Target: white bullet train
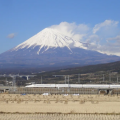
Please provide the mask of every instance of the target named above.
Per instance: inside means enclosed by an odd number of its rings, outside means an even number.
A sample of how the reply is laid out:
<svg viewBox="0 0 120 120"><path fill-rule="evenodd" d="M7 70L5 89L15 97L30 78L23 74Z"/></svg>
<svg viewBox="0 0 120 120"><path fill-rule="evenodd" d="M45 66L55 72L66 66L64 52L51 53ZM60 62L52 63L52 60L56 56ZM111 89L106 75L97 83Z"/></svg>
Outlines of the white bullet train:
<svg viewBox="0 0 120 120"><path fill-rule="evenodd" d="M120 88L120 85L116 84L31 84L33 85L28 85L24 87L31 88L59 88L57 89L62 88L89 88L104 89L109 89Z"/></svg>

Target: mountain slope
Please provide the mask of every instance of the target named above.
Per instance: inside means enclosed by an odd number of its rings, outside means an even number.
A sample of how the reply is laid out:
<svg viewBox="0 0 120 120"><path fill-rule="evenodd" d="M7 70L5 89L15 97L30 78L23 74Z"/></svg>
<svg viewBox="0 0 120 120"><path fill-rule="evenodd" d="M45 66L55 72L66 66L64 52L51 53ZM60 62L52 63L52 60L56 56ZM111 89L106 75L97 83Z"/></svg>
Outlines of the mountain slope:
<svg viewBox="0 0 120 120"><path fill-rule="evenodd" d="M60 47L61 48L66 47L72 52L70 48L78 47L81 48L85 49L87 48L83 46L82 43L79 42L74 40L73 39L61 34L57 31L53 29L49 28L46 28L40 32L24 42L13 49L12 50L12 51L16 51L20 49L27 48L25 49L32 48L34 49L36 46L39 46L39 48L37 52L38 55L44 47L44 51L42 51L42 53L50 48L56 48Z"/></svg>
<svg viewBox="0 0 120 120"><path fill-rule="evenodd" d="M55 67L60 66L80 66L93 64L106 63L120 60L120 57L114 56L107 56L109 55L99 53L99 52L87 50L87 49L83 44L68 37L59 33L59 32L54 30L50 28L46 28L40 32L24 42L20 44L14 48L1 54L0 57L0 65L2 68L6 67L6 68L11 66L12 67L21 67L19 66L26 67L42 67L47 67L51 66Z"/></svg>

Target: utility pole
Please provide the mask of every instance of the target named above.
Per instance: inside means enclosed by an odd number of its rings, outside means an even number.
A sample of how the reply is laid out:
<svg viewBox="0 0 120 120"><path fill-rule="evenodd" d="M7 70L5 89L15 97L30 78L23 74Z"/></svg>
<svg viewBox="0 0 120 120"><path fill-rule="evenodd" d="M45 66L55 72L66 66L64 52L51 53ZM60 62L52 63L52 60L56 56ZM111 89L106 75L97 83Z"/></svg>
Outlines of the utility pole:
<svg viewBox="0 0 120 120"><path fill-rule="evenodd" d="M78 74L78 83L80 83L80 74Z"/></svg>
<svg viewBox="0 0 120 120"><path fill-rule="evenodd" d="M111 82L111 74L109 72L109 82Z"/></svg>
<svg viewBox="0 0 120 120"><path fill-rule="evenodd" d="M5 81L5 86L7 86L7 77Z"/></svg>
<svg viewBox="0 0 120 120"><path fill-rule="evenodd" d="M41 85L42 83L42 75L41 77Z"/></svg>
<svg viewBox="0 0 120 120"><path fill-rule="evenodd" d="M69 83L69 74L68 76L68 85Z"/></svg>
<svg viewBox="0 0 120 120"><path fill-rule="evenodd" d="M104 73L103 75L103 83L104 81Z"/></svg>
<svg viewBox="0 0 120 120"><path fill-rule="evenodd" d="M119 80L118 79L118 74L117 77L117 84Z"/></svg>
<svg viewBox="0 0 120 120"><path fill-rule="evenodd" d="M66 75L65 77L65 85L66 83Z"/></svg>
<svg viewBox="0 0 120 120"><path fill-rule="evenodd" d="M13 76L13 82L14 92L15 92L16 80L16 76Z"/></svg>
<svg viewBox="0 0 120 120"><path fill-rule="evenodd" d="M67 81L69 78L69 76L67 80L67 75L52 75L55 77L63 76L65 79L65 83L66 85L68 81Z"/></svg>

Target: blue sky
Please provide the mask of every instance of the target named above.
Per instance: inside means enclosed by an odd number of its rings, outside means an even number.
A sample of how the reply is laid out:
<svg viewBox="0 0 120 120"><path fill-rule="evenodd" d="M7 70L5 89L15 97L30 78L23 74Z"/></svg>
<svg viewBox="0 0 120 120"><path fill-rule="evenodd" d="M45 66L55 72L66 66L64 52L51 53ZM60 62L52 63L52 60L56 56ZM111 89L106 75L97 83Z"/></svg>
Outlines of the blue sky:
<svg viewBox="0 0 120 120"><path fill-rule="evenodd" d="M101 52L105 52L109 54L116 53L116 55L120 55L119 49L120 41L120 0L0 0L0 53L2 53L12 48L26 40L37 33L43 29L47 27L52 27L59 30L60 28L61 33L65 26L67 29L66 34L67 34L79 40L82 42L86 42L90 43L89 49L96 50ZM70 28L72 32L71 34L70 32ZM113 48L109 47L113 45Z"/></svg>

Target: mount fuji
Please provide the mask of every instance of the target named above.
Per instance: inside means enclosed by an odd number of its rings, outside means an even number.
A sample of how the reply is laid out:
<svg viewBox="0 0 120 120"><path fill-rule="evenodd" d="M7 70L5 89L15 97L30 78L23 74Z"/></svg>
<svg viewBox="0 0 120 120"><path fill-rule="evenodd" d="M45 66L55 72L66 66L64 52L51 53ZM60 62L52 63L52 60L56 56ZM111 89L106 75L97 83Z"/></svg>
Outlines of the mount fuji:
<svg viewBox="0 0 120 120"><path fill-rule="evenodd" d="M14 48L7 51L1 54L0 55L0 65L2 68L15 67L43 67L41 68L47 67L74 66L81 66L95 64L106 63L110 62L119 61L120 59L120 57L116 56L108 55L100 53L96 51L94 51L88 50L84 43L82 43L60 33L58 31L51 28L45 28L40 32L35 35L24 42L20 44Z"/></svg>

